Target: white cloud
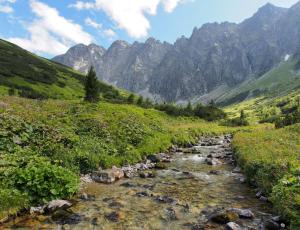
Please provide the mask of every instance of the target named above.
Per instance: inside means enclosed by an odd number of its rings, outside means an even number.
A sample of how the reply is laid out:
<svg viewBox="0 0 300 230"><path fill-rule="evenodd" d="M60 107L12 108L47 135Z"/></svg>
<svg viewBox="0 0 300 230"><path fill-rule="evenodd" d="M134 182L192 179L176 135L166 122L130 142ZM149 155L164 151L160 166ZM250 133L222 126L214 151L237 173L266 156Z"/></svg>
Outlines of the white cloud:
<svg viewBox="0 0 300 230"><path fill-rule="evenodd" d="M14 10L12 6L10 5L16 2L16 0L0 0L0 13L4 13L9 14L13 12Z"/></svg>
<svg viewBox="0 0 300 230"><path fill-rule="evenodd" d="M109 37L110 38L117 36L116 35L115 31L114 31L111 29L105 29L103 32L105 36Z"/></svg>
<svg viewBox="0 0 300 230"><path fill-rule="evenodd" d="M7 5L0 5L0 12L5 13L12 13L14 11L12 7Z"/></svg>
<svg viewBox="0 0 300 230"><path fill-rule="evenodd" d="M36 16L35 20L29 25L27 29L30 35L30 38L9 38L10 41L19 45L24 48L29 50L33 52L50 54L51 55L55 55L63 53L67 51L68 47L77 43L90 44L93 39L91 35L84 31L80 25L59 15L59 13L56 9L36 0L30 0L30 6L32 11Z"/></svg>
<svg viewBox="0 0 300 230"><path fill-rule="evenodd" d="M102 28L102 24L98 23L89 17L88 16L85 20L85 24L88 26L90 26L96 29L101 29Z"/></svg>
<svg viewBox="0 0 300 230"><path fill-rule="evenodd" d="M136 38L146 37L150 28L150 23L148 19L147 20L147 15L156 15L157 9L160 4L162 4L165 11L169 13L173 11L179 3L185 2L187 0L95 0L94 2L90 2L78 1L74 4L71 4L70 7L73 7L79 10L89 9L90 10L102 10L117 24L119 28L126 30L129 35Z"/></svg>

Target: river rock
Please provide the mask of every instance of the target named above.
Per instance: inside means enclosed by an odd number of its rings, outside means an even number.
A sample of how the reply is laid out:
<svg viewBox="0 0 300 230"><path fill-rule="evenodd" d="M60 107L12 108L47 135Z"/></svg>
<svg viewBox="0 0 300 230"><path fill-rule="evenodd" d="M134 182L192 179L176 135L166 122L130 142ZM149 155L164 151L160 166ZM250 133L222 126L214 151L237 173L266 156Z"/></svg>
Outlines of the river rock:
<svg viewBox="0 0 300 230"><path fill-rule="evenodd" d="M156 175L156 173L152 171L146 171L144 172L140 172L140 174L139 174L141 178L154 178Z"/></svg>
<svg viewBox="0 0 300 230"><path fill-rule="evenodd" d="M45 209L48 212L53 212L60 209L64 209L64 210L69 208L73 205L68 201L64 200L52 200L54 201L50 201L47 205Z"/></svg>
<svg viewBox="0 0 300 230"><path fill-rule="evenodd" d="M138 186L136 185L131 182L125 182L120 185L120 186L128 188L133 188Z"/></svg>
<svg viewBox="0 0 300 230"><path fill-rule="evenodd" d="M235 213L239 215L240 218L248 218L250 219L254 217L254 215L252 211L248 209L247 209L231 208L229 209L227 209L227 210Z"/></svg>
<svg viewBox="0 0 300 230"><path fill-rule="evenodd" d="M115 212L112 212L108 214L105 215L105 218L112 222L118 222L122 219L124 218L124 214L123 213L114 211Z"/></svg>
<svg viewBox="0 0 300 230"><path fill-rule="evenodd" d="M233 169L232 173L241 173L241 168L237 166L237 167Z"/></svg>
<svg viewBox="0 0 300 230"><path fill-rule="evenodd" d="M100 183L104 183L109 184L115 182L115 181L120 179L124 177L124 173L123 170L114 166L113 165L112 169L108 170L97 171L93 172L91 176L94 181Z"/></svg>
<svg viewBox="0 0 300 230"><path fill-rule="evenodd" d="M155 168L160 169L166 169L167 168L166 164L162 163L163 162L158 162L157 164L156 162Z"/></svg>
<svg viewBox="0 0 300 230"><path fill-rule="evenodd" d="M177 214L175 210L171 207L169 207L165 209L166 216L168 221L171 221L178 220Z"/></svg>
<svg viewBox="0 0 300 230"><path fill-rule="evenodd" d="M264 228L267 230L278 230L280 229L280 225L276 222L271 219L267 220L264 224Z"/></svg>
<svg viewBox="0 0 300 230"><path fill-rule="evenodd" d="M136 196L141 197L148 197L149 196L148 192L144 191L140 192L138 192L137 191Z"/></svg>
<svg viewBox="0 0 300 230"><path fill-rule="evenodd" d="M154 199L161 203L166 203L174 205L178 204L176 203L178 202L174 199L170 197L166 196L158 196Z"/></svg>
<svg viewBox="0 0 300 230"><path fill-rule="evenodd" d="M82 193L79 198L82 200L87 201L94 201L95 200L95 196L94 195L90 195L86 193Z"/></svg>
<svg viewBox="0 0 300 230"><path fill-rule="evenodd" d="M213 165L213 166L217 165L221 165L223 163L217 159L211 158L206 158L206 160L205 160L208 165Z"/></svg>
<svg viewBox="0 0 300 230"><path fill-rule="evenodd" d="M241 230L242 228L237 224L233 222L230 222L226 224L226 230Z"/></svg>
<svg viewBox="0 0 300 230"><path fill-rule="evenodd" d="M39 206L37 207L31 207L30 209L30 213L31 215L35 214L39 214L37 215L43 214L45 210L44 211L45 207L46 206Z"/></svg>
<svg viewBox="0 0 300 230"><path fill-rule="evenodd" d="M220 210L222 211L217 211L211 214L209 218L211 221L220 224L226 224L226 223L234 221L238 219L239 218L238 214L232 211L226 210Z"/></svg>

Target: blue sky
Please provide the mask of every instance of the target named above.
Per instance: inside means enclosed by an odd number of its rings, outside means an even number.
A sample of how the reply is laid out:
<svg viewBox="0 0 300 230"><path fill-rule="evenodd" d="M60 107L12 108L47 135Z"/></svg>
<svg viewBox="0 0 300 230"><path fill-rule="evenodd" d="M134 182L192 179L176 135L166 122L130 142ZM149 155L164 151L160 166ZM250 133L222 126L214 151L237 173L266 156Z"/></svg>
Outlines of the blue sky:
<svg viewBox="0 0 300 230"><path fill-rule="evenodd" d="M225 21L236 22L240 22L254 14L260 7L269 2L278 6L289 7L299 0L201 0L90 0L86 1L68 0L0 0L0 37L15 43L33 52L46 57L51 57L65 52L70 47L78 43L88 44L92 42L103 46L107 48L113 41L118 39L125 40L129 42L138 41L143 41L151 36L162 41L167 41L172 43L179 37L183 35L189 37L194 27L199 27L203 24L209 22L221 22Z"/></svg>

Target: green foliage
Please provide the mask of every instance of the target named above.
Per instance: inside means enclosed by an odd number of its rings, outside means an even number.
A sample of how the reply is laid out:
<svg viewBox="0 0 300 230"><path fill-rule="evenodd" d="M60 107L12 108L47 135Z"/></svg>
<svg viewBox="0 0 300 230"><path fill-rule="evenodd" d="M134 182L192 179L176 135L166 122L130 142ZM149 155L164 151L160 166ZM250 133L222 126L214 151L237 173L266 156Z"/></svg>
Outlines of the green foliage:
<svg viewBox="0 0 300 230"><path fill-rule="evenodd" d="M130 94L127 99L127 101L129 104L133 104L134 102L134 98L135 100L134 94Z"/></svg>
<svg viewBox="0 0 300 230"><path fill-rule="evenodd" d="M277 211L286 218L292 221L292 225L296 225L299 224L300 209L300 188L299 190L300 182L299 178L300 158L299 160L300 151L299 147L300 143L300 125L298 124L280 129L259 129L252 132L240 132L235 135L234 138L233 144L236 151L236 157L238 162L242 167L244 172L248 178L249 182L253 183L269 195Z"/></svg>
<svg viewBox="0 0 300 230"><path fill-rule="evenodd" d="M27 150L23 150L15 154L2 155L2 161L7 163L2 165L2 168L0 172L0 182L8 187L14 188L23 193L27 194L31 203L36 204L59 198L69 198L78 190L78 179L73 173L62 167L51 163L47 158L38 156Z"/></svg>
<svg viewBox="0 0 300 230"><path fill-rule="evenodd" d="M9 215L15 215L21 209L28 206L29 204L29 199L27 194L26 193L22 193L18 190L14 188L1 187L0 190L0 218L2 218Z"/></svg>
<svg viewBox="0 0 300 230"><path fill-rule="evenodd" d="M93 66L91 66L85 80L85 100L89 102L95 102L99 101L99 87L97 78L96 73Z"/></svg>
<svg viewBox="0 0 300 230"><path fill-rule="evenodd" d="M140 96L137 101L137 105L142 106L144 102L144 100L142 96Z"/></svg>
<svg viewBox="0 0 300 230"><path fill-rule="evenodd" d="M8 91L8 95L10 96L14 96L16 93L14 88L10 88Z"/></svg>
<svg viewBox="0 0 300 230"><path fill-rule="evenodd" d="M192 107L190 103L185 107L183 107L177 106L173 104L169 104L163 103L165 104L160 104L155 106L155 108L161 111L163 111L170 115L175 116L195 116L202 119L209 121L213 121L225 118L226 114L220 109L212 105L206 106L199 104L194 108Z"/></svg>
<svg viewBox="0 0 300 230"><path fill-rule="evenodd" d="M241 110L240 115L240 117L231 119L228 119L223 122L223 125L234 127L239 126L248 126L249 124L249 123L246 119L246 115L244 111L245 110Z"/></svg>
<svg viewBox="0 0 300 230"><path fill-rule="evenodd" d="M275 120L275 127L277 128L281 128L287 126L294 125L292 124L300 123L300 107L296 107L296 109L292 112L287 114L283 117L280 117Z"/></svg>

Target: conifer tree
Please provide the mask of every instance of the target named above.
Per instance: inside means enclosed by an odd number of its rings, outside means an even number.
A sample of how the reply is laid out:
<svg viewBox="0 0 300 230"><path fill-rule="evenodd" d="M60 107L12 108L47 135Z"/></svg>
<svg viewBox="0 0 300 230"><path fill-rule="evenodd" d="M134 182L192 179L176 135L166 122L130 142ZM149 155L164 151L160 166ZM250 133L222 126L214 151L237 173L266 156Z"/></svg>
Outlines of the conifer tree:
<svg viewBox="0 0 300 230"><path fill-rule="evenodd" d="M91 66L85 80L85 101L92 102L97 102L99 99L99 84L97 78L96 73L93 66Z"/></svg>

